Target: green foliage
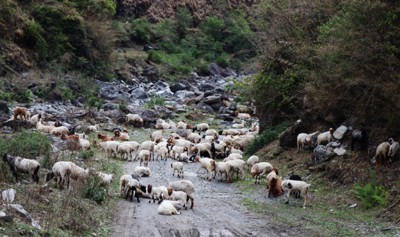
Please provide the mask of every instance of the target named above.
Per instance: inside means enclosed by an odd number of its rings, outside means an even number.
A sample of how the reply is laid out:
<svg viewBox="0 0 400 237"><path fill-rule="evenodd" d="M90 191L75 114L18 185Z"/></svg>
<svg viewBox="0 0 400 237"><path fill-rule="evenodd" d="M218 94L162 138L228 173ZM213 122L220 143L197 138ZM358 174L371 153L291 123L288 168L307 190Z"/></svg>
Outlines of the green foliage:
<svg viewBox="0 0 400 237"><path fill-rule="evenodd" d="M146 109L150 109L155 107L156 106L164 106L165 102L164 98L161 96L151 96L150 99L144 106Z"/></svg>
<svg viewBox="0 0 400 237"><path fill-rule="evenodd" d="M119 104L119 109L124 112L127 112L128 111L126 102L124 100L120 100L122 101L119 101L118 106Z"/></svg>
<svg viewBox="0 0 400 237"><path fill-rule="evenodd" d="M4 91L0 90L0 100L11 101L13 98L13 94L12 92Z"/></svg>
<svg viewBox="0 0 400 237"><path fill-rule="evenodd" d="M180 39L183 39L186 35L189 27L190 28L192 26L193 20L191 13L188 8L184 7L178 7L177 9L175 19L176 17L176 26L175 26L177 34L178 34Z"/></svg>
<svg viewBox="0 0 400 237"><path fill-rule="evenodd" d="M141 18L133 21L131 25L130 34L133 39L141 43L149 43L151 38L151 29L150 24L146 19L142 18Z"/></svg>
<svg viewBox="0 0 400 237"><path fill-rule="evenodd" d="M276 126L272 126L263 131L262 133L258 135L246 149L244 153L246 156L250 156L254 154L260 149L267 145L269 143L277 139L279 134L285 130L288 126L288 122L282 122L282 123Z"/></svg>
<svg viewBox="0 0 400 237"><path fill-rule="evenodd" d="M39 132L33 131L23 130L14 134L9 138L0 140L0 155L7 154L19 156L26 158L35 158L41 156L46 157L50 157L51 146L51 142L47 136L43 135Z"/></svg>
<svg viewBox="0 0 400 237"><path fill-rule="evenodd" d="M361 206L366 209L369 209L378 205L386 206L384 205L386 205L388 201L387 196L388 196L388 192L386 190L382 185L374 183L368 183L363 186L359 185L361 184L356 183L353 191L358 199L361 201Z"/></svg>
<svg viewBox="0 0 400 237"><path fill-rule="evenodd" d="M81 152L79 156L83 159L86 160L92 157L94 157L94 152L91 148L90 150L85 150Z"/></svg>
<svg viewBox="0 0 400 237"><path fill-rule="evenodd" d="M84 190L83 191L83 197L86 198L90 199L94 201L99 204L102 204L106 197L106 190L102 187L100 185L101 179L100 177L96 175L93 175L89 177L87 183L86 181L86 186Z"/></svg>

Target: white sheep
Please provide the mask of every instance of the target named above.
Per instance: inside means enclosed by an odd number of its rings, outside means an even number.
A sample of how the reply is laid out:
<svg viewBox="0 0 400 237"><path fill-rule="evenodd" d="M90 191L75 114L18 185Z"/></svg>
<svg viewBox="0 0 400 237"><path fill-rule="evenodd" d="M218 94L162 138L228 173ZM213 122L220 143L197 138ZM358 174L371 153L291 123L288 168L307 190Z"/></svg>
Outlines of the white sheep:
<svg viewBox="0 0 400 237"><path fill-rule="evenodd" d="M245 122L243 119L241 123L238 123L232 124L232 128L238 129L246 127L245 126Z"/></svg>
<svg viewBox="0 0 400 237"><path fill-rule="evenodd" d="M171 124L164 121L165 120L160 119L158 121L157 119L156 125L153 127L156 129L169 129L171 128Z"/></svg>
<svg viewBox="0 0 400 237"><path fill-rule="evenodd" d="M219 136L218 132L214 129L209 129L205 131L205 135L208 136L213 136L216 141L219 137Z"/></svg>
<svg viewBox="0 0 400 237"><path fill-rule="evenodd" d="M232 171L232 166L227 162L217 162L216 165L216 175L219 175L219 181L223 180L222 179L223 174L225 174L225 179L228 183L229 182L231 181L231 177L230 174Z"/></svg>
<svg viewBox="0 0 400 237"><path fill-rule="evenodd" d="M164 198L168 197L168 191L167 187L163 186L157 186L159 187L154 187L148 188L148 192L150 196L150 197L153 201L153 203L157 200L159 201L159 205L163 200ZM150 199L149 204L151 201Z"/></svg>
<svg viewBox="0 0 400 237"><path fill-rule="evenodd" d="M175 214L179 215L181 214L175 207L181 203L178 201L167 200L163 200L161 204L159 206L157 211L159 214L166 215L171 215Z"/></svg>
<svg viewBox="0 0 400 237"><path fill-rule="evenodd" d="M202 168L206 169L207 173L207 178L210 180L212 176L213 178L215 175L216 162L213 159L209 158L203 158L198 155L197 155L194 160L194 162L200 162Z"/></svg>
<svg viewBox="0 0 400 237"><path fill-rule="evenodd" d="M193 131L197 131L195 130L202 132L200 131L205 131L209 129L209 125L206 123L200 123L194 126L192 131L195 132Z"/></svg>
<svg viewBox="0 0 400 237"><path fill-rule="evenodd" d="M193 143L200 143L201 139L202 139L201 135L200 135L196 133L192 133L188 135L187 140L188 140Z"/></svg>
<svg viewBox="0 0 400 237"><path fill-rule="evenodd" d="M178 180L169 183L168 187L171 187L173 190L178 191L182 191L190 195L195 192L195 189L193 183L189 180Z"/></svg>
<svg viewBox="0 0 400 237"><path fill-rule="evenodd" d="M191 199L191 206L190 208L192 209L194 204L194 200L192 196L183 191L175 190L174 191L172 187L168 187L168 200L179 201L183 204L183 208L184 206L186 210L187 209L186 205Z"/></svg>
<svg viewBox="0 0 400 237"><path fill-rule="evenodd" d="M178 155L180 154L188 151L186 147L181 146L177 145L173 145L170 147L169 154L174 160L177 159Z"/></svg>
<svg viewBox="0 0 400 237"><path fill-rule="evenodd" d="M117 154L121 154L121 159L125 159L129 160L133 150L133 148L130 143L125 142L121 142L118 147L117 150Z"/></svg>
<svg viewBox="0 0 400 237"><path fill-rule="evenodd" d="M235 114L238 119L246 120L251 118L250 114L246 113L240 113L236 111Z"/></svg>
<svg viewBox="0 0 400 237"><path fill-rule="evenodd" d="M144 122L140 115L136 114L127 114L126 116L127 122L125 123L130 124L128 123L133 123L134 126L143 126Z"/></svg>
<svg viewBox="0 0 400 237"><path fill-rule="evenodd" d="M377 165L384 164L385 164L388 159L388 156L390 148L390 143L388 142L382 142L382 143L378 145L374 158L376 162Z"/></svg>
<svg viewBox="0 0 400 237"><path fill-rule="evenodd" d="M233 136L240 135L240 131L237 129L224 129L221 133L221 134L226 136L230 135Z"/></svg>
<svg viewBox="0 0 400 237"><path fill-rule="evenodd" d="M155 131L150 135L151 141L152 141L156 143L156 144L162 141L163 140L163 136L162 131Z"/></svg>
<svg viewBox="0 0 400 237"><path fill-rule="evenodd" d="M243 158L241 154L237 153L231 153L233 154L228 154L230 155L223 160L225 162L232 160L238 159L242 159Z"/></svg>
<svg viewBox="0 0 400 237"><path fill-rule="evenodd" d="M41 118L36 125L36 129L41 132L44 133L51 133L51 132L55 127L56 126L49 125L45 125L43 124Z"/></svg>
<svg viewBox="0 0 400 237"><path fill-rule="evenodd" d="M173 177L175 173L175 171L177 171L178 175L177 173L178 178L184 178L183 163L181 162L173 162L172 164L171 162L171 167L173 170Z"/></svg>
<svg viewBox="0 0 400 237"><path fill-rule="evenodd" d="M176 125L177 128L180 129L187 129L191 128L190 124L189 126L185 121L179 121Z"/></svg>
<svg viewBox="0 0 400 237"><path fill-rule="evenodd" d="M141 152L139 151L146 150L150 152L149 160L151 159L151 155L154 151L154 142L152 141L145 141L141 143L138 149L139 154ZM153 154L153 158L154 160L154 156Z"/></svg>
<svg viewBox="0 0 400 237"><path fill-rule="evenodd" d="M254 178L255 176L255 184L260 183L260 178L264 175L272 171L273 167L269 162L259 162L261 163L254 164L251 169L251 174Z"/></svg>
<svg viewBox="0 0 400 237"><path fill-rule="evenodd" d="M114 133L114 140L123 141L129 141L130 137L128 133L129 132L125 130L123 131L115 130Z"/></svg>
<svg viewBox="0 0 400 237"><path fill-rule="evenodd" d="M88 140L83 138L79 138L79 143L82 148L82 150L89 150L91 146L91 144Z"/></svg>
<svg viewBox="0 0 400 237"><path fill-rule="evenodd" d="M151 172L149 168L148 167L144 167L139 166L135 167L133 172L141 177L149 177L151 174Z"/></svg>
<svg viewBox="0 0 400 237"><path fill-rule="evenodd" d="M246 162L246 164L250 167L251 167L255 164L259 162L259 157L255 155L251 155L253 156L250 156Z"/></svg>
<svg viewBox="0 0 400 237"><path fill-rule="evenodd" d="M317 145L324 144L326 145L327 144L331 142L333 137L332 135L334 131L333 128L331 128L327 131L319 134L317 138Z"/></svg>
<svg viewBox="0 0 400 237"><path fill-rule="evenodd" d="M27 173L32 176L33 181L37 183L39 182L39 178L38 173L41 166L40 165L38 161L30 159L23 158L18 156L12 156L7 154L3 154L3 161L7 163L8 163L9 166L13 174L16 179L16 182L18 182L18 174L19 172L23 173Z"/></svg>
<svg viewBox="0 0 400 237"><path fill-rule="evenodd" d="M139 153L138 157L140 160L140 165L141 167L142 163L144 163L144 167L147 167L148 165L148 161L150 160L151 156L151 152L147 150L141 150Z"/></svg>
<svg viewBox="0 0 400 237"><path fill-rule="evenodd" d="M99 124L94 124L96 125L88 125L87 127L90 132L97 132L99 128Z"/></svg>
<svg viewBox="0 0 400 237"><path fill-rule="evenodd" d="M94 174L97 174L101 179L100 186L107 187L111 184L111 181L112 183L114 179L114 175L113 174L109 174L101 172L97 172Z"/></svg>
<svg viewBox="0 0 400 237"><path fill-rule="evenodd" d="M245 179L244 178L244 170L245 164L246 164L244 160L238 159L234 159L236 160L232 160L225 162L227 163L232 167L231 172L236 172L236 178L239 178L239 175L241 180ZM231 176L232 178L232 175Z"/></svg>
<svg viewBox="0 0 400 237"><path fill-rule="evenodd" d="M114 153L114 155L116 155L118 151L118 148L121 143L117 141L106 141L104 142L100 142L99 144L105 152L106 159L107 158L112 157Z"/></svg>
<svg viewBox="0 0 400 237"><path fill-rule="evenodd" d="M211 143L201 143L194 145L190 150L191 154L199 154L204 155L211 158L212 157L211 148Z"/></svg>
<svg viewBox="0 0 400 237"><path fill-rule="evenodd" d="M285 204L288 204L289 202L289 197L291 192L294 191L298 191L304 196L304 200L303 207L304 209L306 207L307 195L308 190L311 185L303 181L291 180L285 180L283 181L282 182L282 188L284 192L288 192L287 193Z"/></svg>
<svg viewBox="0 0 400 237"><path fill-rule="evenodd" d="M60 126L58 127L54 127L51 131L50 133L55 136L60 136L64 134L68 134L68 128L64 126Z"/></svg>
<svg viewBox="0 0 400 237"><path fill-rule="evenodd" d="M400 146L399 142L395 141L393 138L389 138L390 147L389 148L388 156L391 162L395 160L397 160L397 158L399 154L399 150Z"/></svg>
<svg viewBox="0 0 400 237"><path fill-rule="evenodd" d="M58 161L53 165L52 170L51 172L47 173L46 178L46 182L47 182L53 178L59 179L57 180L58 184L61 189L64 187L64 183L67 182L67 188L69 188L70 181L70 177L71 178L75 180L85 180L89 175L93 173L94 172L90 169L84 169L69 161Z"/></svg>

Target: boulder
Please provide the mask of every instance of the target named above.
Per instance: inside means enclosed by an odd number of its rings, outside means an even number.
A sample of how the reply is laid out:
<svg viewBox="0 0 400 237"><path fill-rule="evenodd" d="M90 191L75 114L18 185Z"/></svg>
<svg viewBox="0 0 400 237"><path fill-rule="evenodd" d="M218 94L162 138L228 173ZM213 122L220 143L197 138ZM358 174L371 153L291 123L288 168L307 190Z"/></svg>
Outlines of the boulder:
<svg viewBox="0 0 400 237"><path fill-rule="evenodd" d="M176 96L178 100L182 102L189 98L194 97L196 96L194 92L185 90L180 90L175 93L175 98Z"/></svg>
<svg viewBox="0 0 400 237"><path fill-rule="evenodd" d="M348 127L343 125L342 125L336 129L333 134L333 137L338 140L342 139L346 134L348 130Z"/></svg>
<svg viewBox="0 0 400 237"><path fill-rule="evenodd" d="M184 90L188 90L189 88L188 86L182 83L178 82L179 83L175 83L170 86L170 90L174 93L178 92L176 91Z"/></svg>
<svg viewBox="0 0 400 237"><path fill-rule="evenodd" d="M199 85L198 89L203 92L211 90L214 90L215 88L215 86L209 83L204 83L200 85Z"/></svg>
<svg viewBox="0 0 400 237"><path fill-rule="evenodd" d="M18 214L19 215L26 221L32 225L30 226L36 227L34 228L42 229L41 227L36 220L34 220L30 214L30 213L27 212L21 205L17 204L11 204L10 207L14 209Z"/></svg>
<svg viewBox="0 0 400 237"><path fill-rule="evenodd" d="M219 95L213 95L206 97L201 101L204 103L210 105L221 102L221 96Z"/></svg>
<svg viewBox="0 0 400 237"><path fill-rule="evenodd" d="M201 101L201 102L198 103L195 108L203 111L207 113L214 113L214 111L212 107L206 104Z"/></svg>
<svg viewBox="0 0 400 237"><path fill-rule="evenodd" d="M134 99L147 99L149 97L146 91L143 87L139 87L137 88L132 90L130 94L131 94L131 98Z"/></svg>
<svg viewBox="0 0 400 237"><path fill-rule="evenodd" d="M323 145L318 145L313 151L312 161L316 163L320 163L328 161L334 157L335 155L335 153L331 147Z"/></svg>

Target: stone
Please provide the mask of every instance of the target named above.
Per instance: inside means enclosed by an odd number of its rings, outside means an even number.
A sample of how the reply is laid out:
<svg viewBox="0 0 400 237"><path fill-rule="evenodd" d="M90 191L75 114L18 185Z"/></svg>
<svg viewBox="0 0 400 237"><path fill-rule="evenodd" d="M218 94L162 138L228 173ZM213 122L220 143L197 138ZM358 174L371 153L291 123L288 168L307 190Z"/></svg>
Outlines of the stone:
<svg viewBox="0 0 400 237"><path fill-rule="evenodd" d="M214 111L212 107L202 102L199 102L196 106L196 107L194 108L199 109L207 113L212 113L210 114L214 113Z"/></svg>
<svg viewBox="0 0 400 237"><path fill-rule="evenodd" d="M335 156L335 152L333 152L332 148L324 145L318 145L313 151L313 157L312 155L313 162L318 163L320 163L328 161L334 157Z"/></svg>
<svg viewBox="0 0 400 237"><path fill-rule="evenodd" d="M175 83L170 86L170 90L174 93L178 92L176 91L184 90L188 90L189 88L188 86L182 83L178 82L179 83Z"/></svg>
<svg viewBox="0 0 400 237"><path fill-rule="evenodd" d="M221 102L221 96L217 95L213 95L209 96L205 98L201 101L204 101L202 102L209 105Z"/></svg>
<svg viewBox="0 0 400 237"><path fill-rule="evenodd" d="M134 99L147 99L149 97L144 88L143 87L139 87L135 89L129 94L131 94L131 98Z"/></svg>
<svg viewBox="0 0 400 237"><path fill-rule="evenodd" d="M333 137L338 140L342 139L346 134L348 130L348 127L347 127L343 125L342 125L336 129L333 134Z"/></svg>
<svg viewBox="0 0 400 237"><path fill-rule="evenodd" d="M210 90L214 90L215 88L215 86L209 83L204 83L203 85L202 83L199 87L199 90L204 92Z"/></svg>

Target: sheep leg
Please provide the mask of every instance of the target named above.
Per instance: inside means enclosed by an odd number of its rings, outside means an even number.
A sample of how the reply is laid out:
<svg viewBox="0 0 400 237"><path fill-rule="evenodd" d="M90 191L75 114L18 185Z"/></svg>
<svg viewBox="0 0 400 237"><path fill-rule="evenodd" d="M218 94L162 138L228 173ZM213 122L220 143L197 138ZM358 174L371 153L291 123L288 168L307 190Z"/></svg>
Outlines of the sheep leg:
<svg viewBox="0 0 400 237"><path fill-rule="evenodd" d="M286 204L290 203L289 202L289 198L291 191L290 189L287 194L286 200L285 203Z"/></svg>

